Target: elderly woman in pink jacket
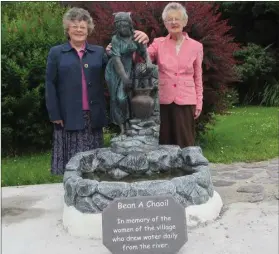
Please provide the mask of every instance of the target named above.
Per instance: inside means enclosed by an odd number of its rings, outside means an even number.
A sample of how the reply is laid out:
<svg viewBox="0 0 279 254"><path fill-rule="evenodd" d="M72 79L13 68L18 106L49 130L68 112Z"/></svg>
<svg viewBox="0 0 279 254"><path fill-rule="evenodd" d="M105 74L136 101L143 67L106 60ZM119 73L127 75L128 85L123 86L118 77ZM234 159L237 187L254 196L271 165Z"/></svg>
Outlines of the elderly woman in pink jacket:
<svg viewBox="0 0 279 254"><path fill-rule="evenodd" d="M158 65L160 114L161 121L159 143L163 145L179 145L181 148L195 145L195 121L201 114L203 103L203 89L202 72L203 50L202 44L189 37L187 33L183 32L183 28L187 25L188 18L185 7L178 3L169 3L164 9L162 16L165 26L169 34L165 37L155 38L153 42L148 48L148 52L152 61ZM135 40L145 43L149 41L148 37L143 31L135 31ZM107 51L112 48L109 44Z"/></svg>

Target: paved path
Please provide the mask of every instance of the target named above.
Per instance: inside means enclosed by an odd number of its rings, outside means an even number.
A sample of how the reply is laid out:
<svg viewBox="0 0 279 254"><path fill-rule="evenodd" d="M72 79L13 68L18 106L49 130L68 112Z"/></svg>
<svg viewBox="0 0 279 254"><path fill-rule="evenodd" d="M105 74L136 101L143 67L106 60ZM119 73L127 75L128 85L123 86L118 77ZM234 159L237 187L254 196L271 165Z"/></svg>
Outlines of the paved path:
<svg viewBox="0 0 279 254"><path fill-rule="evenodd" d="M278 158L270 161L250 164L238 163L229 165L211 164L213 181L225 204L224 209L219 219L212 223L189 230L188 234L189 240L178 254L184 254L188 253L195 254L260 254L264 253L273 254L278 254ZM61 218L63 209L63 184L51 184L49 185L40 185L12 188L2 188L2 254L59 254L63 253L72 254L85 254L89 253L104 254L110 254L100 241L81 239L70 236L63 230Z"/></svg>
<svg viewBox="0 0 279 254"><path fill-rule="evenodd" d="M224 204L229 204L239 202L258 202L263 200L268 201L276 199L279 199L278 194L278 178L279 174L278 169L278 165L279 157L268 161L252 163L236 163L228 165L222 164L210 164L212 178L215 188L220 194L222 198Z"/></svg>

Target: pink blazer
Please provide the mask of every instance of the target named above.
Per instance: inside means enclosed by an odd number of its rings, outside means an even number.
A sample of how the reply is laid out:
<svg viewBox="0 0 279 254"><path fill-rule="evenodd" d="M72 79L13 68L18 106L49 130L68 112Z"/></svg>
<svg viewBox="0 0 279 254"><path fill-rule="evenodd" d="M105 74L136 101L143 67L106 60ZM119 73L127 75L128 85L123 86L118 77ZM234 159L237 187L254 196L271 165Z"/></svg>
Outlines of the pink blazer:
<svg viewBox="0 0 279 254"><path fill-rule="evenodd" d="M184 33L185 39L181 46L179 53L176 55L176 46L174 41L170 39L170 35L165 37L155 38L153 43L148 48L149 55L152 61L157 63L159 72L158 71L159 79L159 98L160 104L169 104L173 102L179 105L196 105L197 109L202 110L203 100L203 89L202 72L203 50L202 44L189 37L187 33Z"/></svg>

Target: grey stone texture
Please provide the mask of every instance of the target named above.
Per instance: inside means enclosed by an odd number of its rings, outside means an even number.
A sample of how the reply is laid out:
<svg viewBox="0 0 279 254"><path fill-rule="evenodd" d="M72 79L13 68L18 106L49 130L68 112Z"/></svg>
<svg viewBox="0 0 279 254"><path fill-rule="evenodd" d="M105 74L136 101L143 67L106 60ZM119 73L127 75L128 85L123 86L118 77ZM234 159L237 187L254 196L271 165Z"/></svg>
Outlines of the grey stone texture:
<svg viewBox="0 0 279 254"><path fill-rule="evenodd" d="M82 179L78 181L76 189L77 193L79 196L84 197L89 196L95 193L98 182L94 180L86 179Z"/></svg>
<svg viewBox="0 0 279 254"><path fill-rule="evenodd" d="M278 193L278 157L270 160L265 161L255 162L246 163L240 162L229 164L210 164L212 180L213 180L213 184L216 189L221 196L224 202L231 200L228 202L249 202L254 203L264 201L262 200L268 201L272 199L276 198L276 193Z"/></svg>
<svg viewBox="0 0 279 254"><path fill-rule="evenodd" d="M254 175L253 174L252 172L247 172L239 171L237 172L228 172L222 173L222 176L226 178L229 178L237 180L241 180L245 179L245 180L250 178Z"/></svg>
<svg viewBox="0 0 279 254"><path fill-rule="evenodd" d="M97 188L97 192L110 199L113 199L123 197L128 197L131 189L130 184L123 182L106 182L104 181L99 183Z"/></svg>
<svg viewBox="0 0 279 254"><path fill-rule="evenodd" d="M202 154L201 148L199 147L190 147L188 148L184 148L182 151L182 156L184 160L185 163L190 166L208 165L209 162L208 161Z"/></svg>
<svg viewBox="0 0 279 254"><path fill-rule="evenodd" d="M276 169L268 169L267 171L268 175L272 178L277 178L278 181L279 173L278 168Z"/></svg>
<svg viewBox="0 0 279 254"><path fill-rule="evenodd" d="M65 195L66 199L65 200L68 206L69 205L73 205L75 203L75 199L77 194L76 190L78 181L76 178L72 177L66 181L64 185L65 191Z"/></svg>
<svg viewBox="0 0 279 254"><path fill-rule="evenodd" d="M111 199L109 199L98 193L97 193L93 195L92 198L93 203L97 206L100 211L102 211L111 203Z"/></svg>
<svg viewBox="0 0 279 254"><path fill-rule="evenodd" d="M237 192L250 193L262 193L264 191L264 187L260 185L247 185L245 186L240 186L237 190Z"/></svg>
<svg viewBox="0 0 279 254"><path fill-rule="evenodd" d="M214 181L213 180L213 185L217 187L231 186L236 183L233 181L218 180Z"/></svg>
<svg viewBox="0 0 279 254"><path fill-rule="evenodd" d="M131 151L136 152L142 152L151 151L157 148L158 144L159 130L159 117L155 115L146 120L136 119L130 120L130 124L127 128L125 135L117 136L111 140L111 148L112 152L119 154L125 155L129 155Z"/></svg>
<svg viewBox="0 0 279 254"><path fill-rule="evenodd" d="M129 154L128 154L124 159L120 161L119 166L122 170L130 174L137 174L146 173L144 172L148 171L148 163L146 154L142 152L133 152Z"/></svg>
<svg viewBox="0 0 279 254"><path fill-rule="evenodd" d="M136 182L131 184L131 195L132 197L137 196L151 196L172 195L176 192L176 188L174 184L170 181L164 180L157 180L153 181L148 181Z"/></svg>
<svg viewBox="0 0 279 254"><path fill-rule="evenodd" d="M108 172L109 175L114 179L119 180L129 175L129 174L122 170L118 168L114 169L113 169Z"/></svg>
<svg viewBox="0 0 279 254"><path fill-rule="evenodd" d="M260 193L258 194L254 194L250 197L249 197L248 201L252 203L254 203L259 202L264 200L264 193Z"/></svg>
<svg viewBox="0 0 279 254"><path fill-rule="evenodd" d="M115 199L128 197L151 196L163 196L170 195L179 203L185 207L192 205L199 205L208 201L213 195L213 186L209 167L207 159L203 156L201 148L197 147L190 147L181 149L177 146L164 146L156 144L156 138L149 136L124 137L119 136L113 140L111 148L102 148L83 153L79 153L72 158L67 165L63 180L65 192L65 201L68 206L74 206L78 210L84 213L97 213L101 212ZM154 127L154 121L138 122L140 128L149 127ZM170 174L178 171L177 177L171 176L160 180L161 174ZM143 177L143 179L157 179L155 180L143 180L137 181L137 177ZM91 179L85 179L88 173ZM97 179L107 179L104 181L97 181ZM131 178L132 182L124 181ZM142 149L136 152L135 148ZM147 145L150 149L145 149Z"/></svg>
<svg viewBox="0 0 279 254"><path fill-rule="evenodd" d="M99 211L99 210L95 204L93 202L91 197L85 197L77 196L75 206L76 209L83 213L95 213Z"/></svg>
<svg viewBox="0 0 279 254"><path fill-rule="evenodd" d="M155 137L156 137L159 132L159 123L157 118L155 117L157 116L154 116L149 119L145 120L136 119L132 119L130 122L130 125L128 129L127 130L127 135L130 136L134 137L135 136L149 135Z"/></svg>

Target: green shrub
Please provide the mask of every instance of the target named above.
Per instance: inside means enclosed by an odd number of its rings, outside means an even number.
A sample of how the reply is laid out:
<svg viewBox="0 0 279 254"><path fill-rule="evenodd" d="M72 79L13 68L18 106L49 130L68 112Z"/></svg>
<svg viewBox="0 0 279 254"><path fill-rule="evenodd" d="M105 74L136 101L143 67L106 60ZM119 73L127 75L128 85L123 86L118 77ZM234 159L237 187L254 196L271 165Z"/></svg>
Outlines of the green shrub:
<svg viewBox="0 0 279 254"><path fill-rule="evenodd" d="M238 86L238 89L240 97L240 102L244 104L260 104L263 99L263 95L266 84L274 84L273 80L278 75L278 71L276 65L276 57L273 52L269 52L269 47L264 48L258 45L250 43L244 49L240 50L235 53L236 58L241 62L236 67L237 72L240 77L241 81Z"/></svg>
<svg viewBox="0 0 279 254"><path fill-rule="evenodd" d="M266 85L263 93L262 94L262 98L263 96L261 103L263 105L275 107L279 107L279 81L274 80L272 83Z"/></svg>
<svg viewBox="0 0 279 254"><path fill-rule="evenodd" d="M1 13L2 15L2 50L1 54L2 60L2 96L1 100L2 104L2 154L14 154L29 149L36 150L50 146L51 142L51 128L46 111L44 97L44 89L45 71L47 55L50 48L55 45L65 41L62 25L62 16L66 9L57 3L51 2L18 2L14 3L8 2L2 5Z"/></svg>
<svg viewBox="0 0 279 254"><path fill-rule="evenodd" d="M227 109L230 109L234 107L235 106L239 105L239 95L236 89L232 87L229 87L225 92L224 96L222 97L223 99L223 107Z"/></svg>

